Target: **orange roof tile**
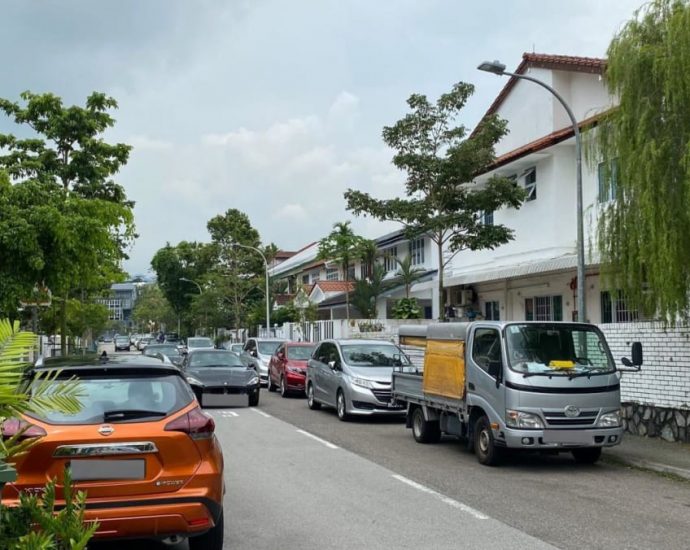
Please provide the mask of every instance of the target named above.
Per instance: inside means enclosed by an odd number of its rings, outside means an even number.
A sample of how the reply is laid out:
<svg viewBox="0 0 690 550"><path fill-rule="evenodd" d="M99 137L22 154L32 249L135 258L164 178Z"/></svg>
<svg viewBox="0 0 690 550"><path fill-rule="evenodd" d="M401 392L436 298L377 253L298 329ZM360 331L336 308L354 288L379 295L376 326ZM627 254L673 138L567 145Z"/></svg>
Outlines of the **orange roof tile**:
<svg viewBox="0 0 690 550"><path fill-rule="evenodd" d="M323 292L350 292L354 290L354 283L351 281L346 282L344 281L317 281L314 286L318 286Z"/></svg>

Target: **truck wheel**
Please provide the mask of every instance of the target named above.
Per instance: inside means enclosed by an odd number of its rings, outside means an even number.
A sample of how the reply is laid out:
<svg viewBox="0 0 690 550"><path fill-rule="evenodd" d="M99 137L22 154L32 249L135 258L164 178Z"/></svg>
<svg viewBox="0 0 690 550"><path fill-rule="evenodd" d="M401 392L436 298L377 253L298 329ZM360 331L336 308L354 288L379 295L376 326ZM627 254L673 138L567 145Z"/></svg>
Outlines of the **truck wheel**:
<svg viewBox="0 0 690 550"><path fill-rule="evenodd" d="M598 461L601 455L602 451L602 447L590 447L588 448L573 449L572 452L574 458L577 463L582 464L593 464Z"/></svg>
<svg viewBox="0 0 690 550"><path fill-rule="evenodd" d="M309 383L307 387L307 402L309 409L314 410L319 410L322 404L315 400L314 393L313 384Z"/></svg>
<svg viewBox="0 0 690 550"><path fill-rule="evenodd" d="M488 418L482 415L477 421L474 428L474 449L479 463L489 466L493 466L499 463L501 456L501 449L496 448L493 435Z"/></svg>
<svg viewBox="0 0 690 550"><path fill-rule="evenodd" d="M441 435L439 421L427 421L424 417L423 409L420 407L415 407L412 412L412 430L415 440L419 443L436 443L440 441Z"/></svg>

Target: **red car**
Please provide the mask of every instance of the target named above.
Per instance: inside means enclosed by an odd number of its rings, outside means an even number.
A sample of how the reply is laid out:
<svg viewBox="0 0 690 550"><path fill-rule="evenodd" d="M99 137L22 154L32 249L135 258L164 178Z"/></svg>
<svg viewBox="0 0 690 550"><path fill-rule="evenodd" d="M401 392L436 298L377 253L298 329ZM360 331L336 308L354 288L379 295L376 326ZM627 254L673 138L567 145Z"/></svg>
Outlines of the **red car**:
<svg viewBox="0 0 690 550"><path fill-rule="evenodd" d="M269 391L273 392L280 388L281 395L285 397L292 392L299 392L303 394L305 390L305 386L307 362L310 358L315 346L313 343L295 342L289 342L280 345L270 360L268 372L268 387Z"/></svg>

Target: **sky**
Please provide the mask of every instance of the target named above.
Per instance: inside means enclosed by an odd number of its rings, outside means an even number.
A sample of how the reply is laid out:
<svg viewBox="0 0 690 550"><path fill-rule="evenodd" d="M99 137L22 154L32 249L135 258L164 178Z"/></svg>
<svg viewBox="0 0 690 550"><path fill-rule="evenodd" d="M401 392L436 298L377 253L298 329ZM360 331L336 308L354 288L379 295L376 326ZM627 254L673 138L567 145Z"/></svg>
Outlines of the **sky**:
<svg viewBox="0 0 690 550"><path fill-rule="evenodd" d="M472 129L505 83L505 79L475 70L483 60L501 60L512 71L526 52L603 57L613 35L643 2L639 0L187 0L119 0L115 2L28 0L4 3L0 23L0 48L3 52L0 97L16 100L23 90L58 93L67 104L83 104L87 95L96 89L117 99L116 123L106 140L133 145L130 161L115 178L134 202L138 237L124 266L130 274L150 274L150 259L166 242L209 241L206 225L211 218L234 207L246 213L266 244L272 242L284 250L296 250L327 235L336 221L352 220L354 231L371 239L396 228L394 224L354 217L346 210L343 192L349 188L364 190L381 199L404 195L404 175L391 165L392 152L381 140L381 130L406 114L406 99L413 93L423 93L433 99L459 81L472 82L477 89L461 116L461 122ZM17 130L5 119L0 118L0 132Z"/></svg>

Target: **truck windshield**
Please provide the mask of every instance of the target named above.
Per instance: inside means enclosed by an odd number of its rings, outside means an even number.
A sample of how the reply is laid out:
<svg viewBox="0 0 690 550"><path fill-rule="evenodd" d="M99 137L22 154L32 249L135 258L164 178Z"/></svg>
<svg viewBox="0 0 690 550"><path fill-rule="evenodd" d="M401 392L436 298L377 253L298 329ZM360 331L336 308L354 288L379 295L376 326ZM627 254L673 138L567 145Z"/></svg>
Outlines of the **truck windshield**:
<svg viewBox="0 0 690 550"><path fill-rule="evenodd" d="M610 373L615 371L615 367L602 334L596 328L578 325L560 325L531 323L510 325L506 327L507 348L510 368L514 371L530 375L566 376L571 377Z"/></svg>

